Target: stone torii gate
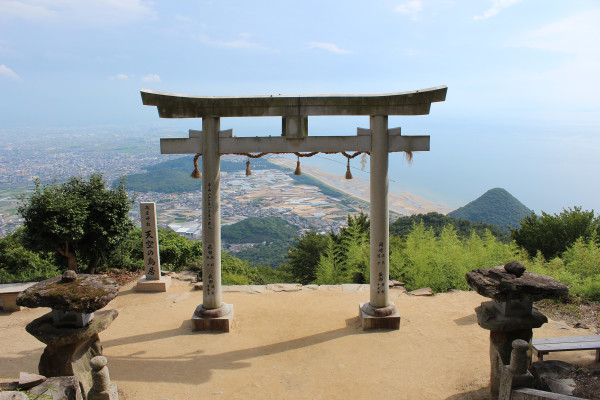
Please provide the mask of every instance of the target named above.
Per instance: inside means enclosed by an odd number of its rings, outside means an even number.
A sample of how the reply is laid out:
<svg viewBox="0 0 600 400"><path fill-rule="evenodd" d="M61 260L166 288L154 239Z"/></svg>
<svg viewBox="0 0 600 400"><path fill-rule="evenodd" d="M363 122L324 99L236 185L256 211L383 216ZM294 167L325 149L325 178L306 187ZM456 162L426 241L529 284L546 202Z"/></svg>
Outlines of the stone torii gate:
<svg viewBox="0 0 600 400"><path fill-rule="evenodd" d="M220 156L225 154L248 153L341 152L343 151L370 152L370 301L359 306L363 329L382 328L399 329L400 317L388 294L389 263L388 152L429 151L429 136L401 136L400 128L388 129L388 115L429 115L431 103L445 101L447 86L441 86L429 89L380 95L265 96L247 97L214 97L188 96L144 90L140 92L144 105L156 106L160 118L202 118L202 131L189 130L189 138L161 139L161 154L202 154L202 228L203 250L202 274L203 278L203 303L197 307L192 318L195 330L229 331L233 315L233 306L222 302L221 277L220 171ZM363 115L370 117L370 129L358 129L356 136L308 137L308 116ZM262 116L282 116L282 137L233 137L232 130L220 131L220 117L258 117Z"/></svg>

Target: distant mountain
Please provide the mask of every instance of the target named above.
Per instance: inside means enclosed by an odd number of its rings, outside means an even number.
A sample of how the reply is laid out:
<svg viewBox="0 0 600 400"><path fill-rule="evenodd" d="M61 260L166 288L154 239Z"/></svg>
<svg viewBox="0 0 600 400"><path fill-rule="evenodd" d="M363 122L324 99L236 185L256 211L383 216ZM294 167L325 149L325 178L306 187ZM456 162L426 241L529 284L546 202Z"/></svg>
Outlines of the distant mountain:
<svg viewBox="0 0 600 400"><path fill-rule="evenodd" d="M299 236L299 227L290 224L281 218L277 217L251 217L230 225L222 226L221 231L222 241L226 243L257 243L277 241L290 240Z"/></svg>
<svg viewBox="0 0 600 400"><path fill-rule="evenodd" d="M473 222L483 222L495 225L508 232L508 226L515 228L520 227L520 220L533 212L507 191L501 188L495 188L488 191L477 199L458 209L447 214L449 216L469 220Z"/></svg>

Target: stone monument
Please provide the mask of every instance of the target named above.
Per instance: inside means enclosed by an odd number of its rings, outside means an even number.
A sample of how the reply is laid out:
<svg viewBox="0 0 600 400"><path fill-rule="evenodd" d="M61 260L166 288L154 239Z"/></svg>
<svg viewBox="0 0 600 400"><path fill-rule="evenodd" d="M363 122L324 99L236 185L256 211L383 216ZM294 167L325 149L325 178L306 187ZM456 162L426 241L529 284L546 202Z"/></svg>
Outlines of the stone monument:
<svg viewBox="0 0 600 400"><path fill-rule="evenodd" d="M77 274L69 269L61 276L42 281L23 292L17 297L17 304L31 308L40 307L50 307L52 311L34 320L26 326L27 332L46 345L39 363L39 373L47 377L75 376L79 380L84 398L93 384L91 361L94 357L103 355L98 333L107 328L118 315L116 310L96 311L106 306L117 295L119 286L114 279L99 275Z"/></svg>
<svg viewBox="0 0 600 400"><path fill-rule="evenodd" d="M262 96L228 97L189 96L141 90L143 105L156 106L161 118L202 118L202 130L189 130L189 138L161 139L161 153L166 154L194 154L202 156L202 179L203 303L197 307L192 318L194 330L229 331L233 315L233 306L223 303L221 286L220 155L238 154L250 157L250 153L269 154L293 153L299 157L320 152L331 153L352 151L370 154L370 238L370 302L359 305L359 313L364 329L380 328L399 329L400 317L388 294L389 263L388 157L390 152L429 151L429 136L403 136L399 128L388 128L388 115L428 115L432 103L445 101L447 86L400 93L376 95ZM369 117L369 129L358 129L355 136L331 136L309 137L308 116L330 116L355 115ZM282 117L281 137L234 137L232 130L220 130L221 117Z"/></svg>
<svg viewBox="0 0 600 400"><path fill-rule="evenodd" d="M491 399L498 399L502 371L511 362L512 343L519 339L530 343L533 333L533 328L538 328L548 321L546 317L533 307L533 302L541 299L560 298L568 294L568 288L551 277L525 272L525 267L519 261L512 261L504 266L476 269L466 274L466 279L470 287L483 296L493 299L493 301L485 302L475 309L477 315L478 323L481 327L490 331L490 358L491 364L490 387Z"/></svg>
<svg viewBox="0 0 600 400"><path fill-rule="evenodd" d="M155 202L140 202L140 212L142 231L142 237L143 255L145 270L145 276L137 282L136 291L143 292L166 292L171 283L171 276L161 276L158 232L156 220Z"/></svg>

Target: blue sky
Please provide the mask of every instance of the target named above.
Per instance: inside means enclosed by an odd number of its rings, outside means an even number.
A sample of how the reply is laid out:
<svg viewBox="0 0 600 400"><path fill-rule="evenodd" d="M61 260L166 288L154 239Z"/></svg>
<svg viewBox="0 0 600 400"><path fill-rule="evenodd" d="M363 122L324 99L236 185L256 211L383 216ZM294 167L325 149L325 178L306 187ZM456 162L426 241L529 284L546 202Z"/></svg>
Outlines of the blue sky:
<svg viewBox="0 0 600 400"><path fill-rule="evenodd" d="M448 85L447 102L433 104L430 116L390 118L390 126L402 126L404 134L430 134L431 152L417 154L410 168L398 153L390 157L390 176L394 190L407 190L458 208L493 187L503 187L535 211L559 212L562 208L578 205L600 212L600 156L600 1L520 0L463 0L282 1L44 0L0 0L0 128L11 129L113 125L176 128L185 136L188 128L199 129L200 120L159 120L155 108L141 106L140 88L187 94L208 95L390 93ZM368 127L368 118L318 118L309 120L310 135L355 134L356 126ZM277 134L281 122L275 119L239 120L223 120L223 128L233 127L237 136Z"/></svg>

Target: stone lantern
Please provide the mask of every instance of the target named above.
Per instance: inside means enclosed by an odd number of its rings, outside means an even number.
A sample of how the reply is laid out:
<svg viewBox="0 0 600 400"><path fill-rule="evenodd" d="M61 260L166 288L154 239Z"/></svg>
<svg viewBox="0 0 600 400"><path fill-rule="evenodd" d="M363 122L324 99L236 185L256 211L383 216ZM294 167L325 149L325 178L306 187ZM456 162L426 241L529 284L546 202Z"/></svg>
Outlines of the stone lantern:
<svg viewBox="0 0 600 400"><path fill-rule="evenodd" d="M525 272L525 267L519 261L512 261L504 266L476 269L466 274L466 279L470 287L481 295L492 299L492 301L484 302L475 309L480 327L490 331L490 352L491 370L490 383L491 399L497 399L499 390L501 373L505 365L509 365L513 341L519 339L529 343L533 334L532 328L538 328L548 321L546 317L533 307L533 302L543 299L560 298L568 295L568 288L551 277Z"/></svg>
<svg viewBox="0 0 600 400"><path fill-rule="evenodd" d="M106 329L119 314L116 310L96 311L106 306L117 295L119 287L114 279L99 275L78 274L69 270L61 276L42 281L23 292L17 297L17 304L28 308L49 307L52 311L34 320L26 326L26 331L47 345L39 361L39 374L49 377L66 376L75 376L79 381L85 398L93 383L90 361L93 357L102 356L102 346L99 339L98 333Z"/></svg>

